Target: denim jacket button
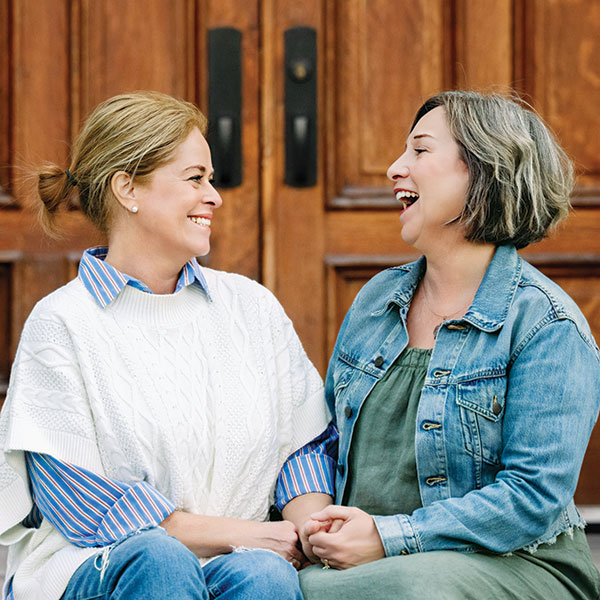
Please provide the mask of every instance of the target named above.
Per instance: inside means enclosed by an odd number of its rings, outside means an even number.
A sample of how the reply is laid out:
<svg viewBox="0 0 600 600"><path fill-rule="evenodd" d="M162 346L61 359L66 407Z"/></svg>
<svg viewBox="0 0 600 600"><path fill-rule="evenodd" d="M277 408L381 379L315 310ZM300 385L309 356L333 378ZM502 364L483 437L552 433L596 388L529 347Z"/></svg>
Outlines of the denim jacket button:
<svg viewBox="0 0 600 600"><path fill-rule="evenodd" d="M501 405L500 404L497 399L497 396L494 396L493 401L492 407L492 411L495 416L497 416L501 413L502 409Z"/></svg>
<svg viewBox="0 0 600 600"><path fill-rule="evenodd" d="M445 477L441 476L434 476L426 478L425 483L430 487L439 484L437 483L442 483L446 481L447 480Z"/></svg>
<svg viewBox="0 0 600 600"><path fill-rule="evenodd" d="M351 407L347 405L346 405L344 409L345 416L348 418L349 418L352 416L353 412Z"/></svg>
<svg viewBox="0 0 600 600"><path fill-rule="evenodd" d="M384 358L381 356L377 356L374 361L374 365L378 368L379 368L383 365L384 361Z"/></svg>
<svg viewBox="0 0 600 600"><path fill-rule="evenodd" d="M407 550L402 550L400 554L403 555L407 555L409 554Z"/></svg>
<svg viewBox="0 0 600 600"><path fill-rule="evenodd" d="M450 374L452 372L449 370L436 370L432 373L435 378L439 378Z"/></svg>
<svg viewBox="0 0 600 600"><path fill-rule="evenodd" d="M422 425L422 429L426 431L428 431L441 428L443 426L439 423L432 422L428 421L425 421Z"/></svg>

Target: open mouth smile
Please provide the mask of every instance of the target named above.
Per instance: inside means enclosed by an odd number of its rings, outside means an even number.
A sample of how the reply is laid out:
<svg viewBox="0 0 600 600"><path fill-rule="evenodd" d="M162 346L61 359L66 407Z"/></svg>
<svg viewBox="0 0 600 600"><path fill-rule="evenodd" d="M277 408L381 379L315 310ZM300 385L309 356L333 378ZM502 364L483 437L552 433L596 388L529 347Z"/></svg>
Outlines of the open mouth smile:
<svg viewBox="0 0 600 600"><path fill-rule="evenodd" d="M394 190L396 200L402 203L403 209L407 209L419 199L419 195L415 192L407 190L397 189L399 190Z"/></svg>

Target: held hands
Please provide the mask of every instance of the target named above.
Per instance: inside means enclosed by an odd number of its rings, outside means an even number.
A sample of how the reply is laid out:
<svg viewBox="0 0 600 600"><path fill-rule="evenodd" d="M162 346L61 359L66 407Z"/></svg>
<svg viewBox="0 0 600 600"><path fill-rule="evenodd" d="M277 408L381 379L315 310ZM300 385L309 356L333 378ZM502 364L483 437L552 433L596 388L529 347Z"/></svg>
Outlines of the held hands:
<svg viewBox="0 0 600 600"><path fill-rule="evenodd" d="M294 523L288 520L276 522L258 522L246 521L246 546L269 549L276 552L298 569L307 565L306 560L317 563L326 559L326 564L337 569L345 569L384 558L385 554L381 540L373 519L369 514L357 508L331 505L318 512L311 514L309 519L300 526L298 532ZM302 548L304 556L298 547Z"/></svg>
<svg viewBox="0 0 600 600"><path fill-rule="evenodd" d="M299 536L304 554L309 561L313 563L319 563L321 559L315 554L314 554L312 545L309 540L309 537L319 532L330 533L336 533L341 527L344 522L342 519L328 519L321 521L310 518L300 527ZM314 513L318 514L322 513Z"/></svg>
<svg viewBox="0 0 600 600"><path fill-rule="evenodd" d="M373 519L369 514L357 508L331 505L319 512L312 514L310 519L301 527L300 539L307 538L307 545L303 542L302 546L307 557L315 562L322 559L326 559L329 566L339 569L345 569L384 558L385 554L381 540Z"/></svg>

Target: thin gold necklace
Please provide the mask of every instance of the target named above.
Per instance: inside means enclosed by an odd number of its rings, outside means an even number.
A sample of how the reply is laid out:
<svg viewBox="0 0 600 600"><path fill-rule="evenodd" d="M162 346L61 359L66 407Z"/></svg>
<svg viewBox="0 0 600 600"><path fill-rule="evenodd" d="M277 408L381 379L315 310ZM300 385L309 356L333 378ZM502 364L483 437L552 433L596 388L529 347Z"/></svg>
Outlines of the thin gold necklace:
<svg viewBox="0 0 600 600"><path fill-rule="evenodd" d="M453 312L443 315L436 312L431 307L429 295L423 282L421 285L423 292L423 297L427 308L430 312L441 320L433 329L433 335L434 339L436 338L440 328L443 322L444 322L453 316L463 312L470 304L472 300L467 301L467 303L463 304L459 309Z"/></svg>

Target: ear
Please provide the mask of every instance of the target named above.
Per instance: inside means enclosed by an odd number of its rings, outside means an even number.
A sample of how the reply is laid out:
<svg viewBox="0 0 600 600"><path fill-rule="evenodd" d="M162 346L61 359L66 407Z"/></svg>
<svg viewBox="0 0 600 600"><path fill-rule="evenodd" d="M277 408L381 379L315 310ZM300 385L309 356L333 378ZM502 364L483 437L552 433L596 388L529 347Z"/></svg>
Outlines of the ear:
<svg viewBox="0 0 600 600"><path fill-rule="evenodd" d="M117 171L112 177L110 183L112 192L117 200L127 211L131 211L132 207L137 203L134 185L132 177L127 173L123 171Z"/></svg>

